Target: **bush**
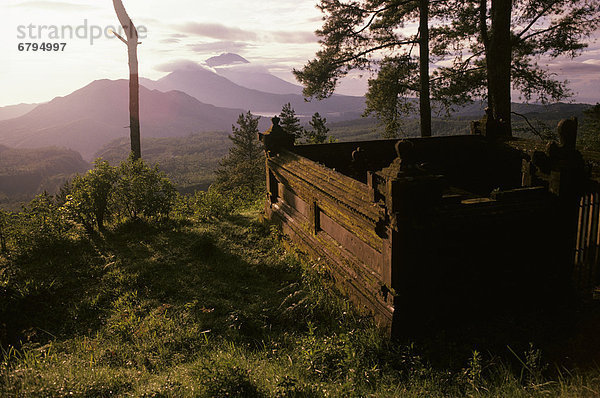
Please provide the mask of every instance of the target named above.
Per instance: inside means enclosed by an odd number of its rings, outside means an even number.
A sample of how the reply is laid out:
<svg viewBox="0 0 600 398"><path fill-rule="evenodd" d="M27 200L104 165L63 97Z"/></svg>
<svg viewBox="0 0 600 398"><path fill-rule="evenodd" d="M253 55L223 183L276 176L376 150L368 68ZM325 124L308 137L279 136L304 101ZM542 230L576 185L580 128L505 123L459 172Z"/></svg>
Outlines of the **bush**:
<svg viewBox="0 0 600 398"><path fill-rule="evenodd" d="M114 194L115 204L118 210L121 215L135 219L143 216L147 218L156 217L166 217L173 207L176 197L176 192L174 186L158 168L158 166L150 167L140 159L136 160L130 160L122 162L119 168L119 177L116 183Z"/></svg>
<svg viewBox="0 0 600 398"><path fill-rule="evenodd" d="M64 186L57 198L57 202L64 202L62 207L70 220L83 225L87 232L91 233L96 226L101 231L104 227L104 221L117 214L123 217L138 218L142 216L147 218L168 216L175 202L176 192L171 182L158 170L158 166L150 167L140 159L124 161L118 168L112 167L105 161L99 159L94 162L95 167L84 175L75 177L71 183Z"/></svg>
<svg viewBox="0 0 600 398"><path fill-rule="evenodd" d="M83 176L76 176L70 185L65 185L65 189L60 191L63 196L67 190L66 199L64 207L69 215L74 221L82 224L90 234L96 225L100 231L104 228L104 219L111 215L112 209L108 206L111 199L111 194L117 178L117 170L106 162L99 158L94 163L94 169L90 170Z"/></svg>
<svg viewBox="0 0 600 398"><path fill-rule="evenodd" d="M225 216L231 215L235 209L235 198L229 195L222 193L211 186L207 191L200 191L195 194L193 198L193 208L195 217L202 221L206 221L214 219L218 219Z"/></svg>
<svg viewBox="0 0 600 398"><path fill-rule="evenodd" d="M28 251L40 246L45 246L50 243L65 236L65 232L72 226L63 209L57 204L52 196L44 192L33 199L29 204L25 205L19 213L3 213L4 225L0 227L5 251L19 252Z"/></svg>

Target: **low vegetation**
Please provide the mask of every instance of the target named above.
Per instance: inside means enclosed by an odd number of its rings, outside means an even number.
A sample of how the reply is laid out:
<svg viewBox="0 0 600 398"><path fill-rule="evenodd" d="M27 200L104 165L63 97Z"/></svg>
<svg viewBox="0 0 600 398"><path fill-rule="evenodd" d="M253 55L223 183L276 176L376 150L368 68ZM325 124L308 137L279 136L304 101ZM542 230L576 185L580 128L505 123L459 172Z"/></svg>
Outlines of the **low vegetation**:
<svg viewBox="0 0 600 398"><path fill-rule="evenodd" d="M450 396L596 396L600 390L600 372L593 366L549 367L544 352L520 337L509 341L502 352L489 351L461 327L462 341L440 331L417 341L390 341L383 336L368 316L359 314L335 289L322 263L310 261L287 246L277 227L261 221L257 204L214 189L191 196L163 196L160 212L134 203L149 189L170 184L159 171L138 161L113 168L98 160L94 169L56 196L40 195L18 214L0 213L2 252L0 256L0 396L81 396L211 397ZM129 205L114 203L110 193L121 185L137 195L128 196ZM98 227L97 207L101 204L109 181L103 229ZM70 207L79 189L88 193L89 206ZM129 169L146 177L128 179Z"/></svg>

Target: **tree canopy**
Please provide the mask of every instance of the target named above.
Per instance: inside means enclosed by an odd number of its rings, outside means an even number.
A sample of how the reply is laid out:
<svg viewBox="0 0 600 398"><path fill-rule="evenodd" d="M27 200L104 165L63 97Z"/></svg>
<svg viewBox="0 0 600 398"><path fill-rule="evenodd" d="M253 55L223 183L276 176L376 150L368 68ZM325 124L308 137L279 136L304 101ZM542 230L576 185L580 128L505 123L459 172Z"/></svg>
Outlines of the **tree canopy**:
<svg viewBox="0 0 600 398"><path fill-rule="evenodd" d="M291 105L291 103L286 103L282 108L280 115L280 125L286 133L293 135L295 138L295 142L298 143L302 139L303 133L303 129L300 123L300 119L296 115L295 111Z"/></svg>
<svg viewBox="0 0 600 398"><path fill-rule="evenodd" d="M233 144L230 148L228 155L222 159L216 172L217 176L216 184L225 191L247 191L253 196L257 194L263 186L265 177L264 164L264 157L262 145L257 138L259 116L255 117L249 110L246 114L242 114L238 117L237 126L233 125L232 130L233 134L229 137Z"/></svg>
<svg viewBox="0 0 600 398"><path fill-rule="evenodd" d="M321 99L331 95L340 79L354 69L371 72L373 76L369 82L366 113L374 113L386 126L386 135L393 136L400 130L402 117L415 108L414 97L420 96L421 123L430 112L422 102L430 97L446 108L481 98L487 100L493 116L504 121L510 135L510 111L511 89L518 90L526 100L555 101L570 95L565 81L561 81L541 65L546 59L560 56L575 57L587 46L586 40L600 25L600 4L592 0L413 0L320 0L318 7L324 14L324 25L316 32L320 36L321 50L302 69L293 71L304 87L304 95ZM418 21L419 29L408 29ZM427 70L430 63L434 65L432 74Z"/></svg>

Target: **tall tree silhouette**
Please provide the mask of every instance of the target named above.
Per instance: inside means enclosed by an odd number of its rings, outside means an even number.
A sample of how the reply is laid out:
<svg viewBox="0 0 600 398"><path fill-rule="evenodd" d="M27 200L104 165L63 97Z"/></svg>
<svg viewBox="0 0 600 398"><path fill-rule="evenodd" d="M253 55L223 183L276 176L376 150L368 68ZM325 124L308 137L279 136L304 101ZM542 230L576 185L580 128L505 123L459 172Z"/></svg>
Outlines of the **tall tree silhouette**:
<svg viewBox="0 0 600 398"><path fill-rule="evenodd" d="M121 36L117 33L113 32L117 37L127 45L128 51L128 60L130 73L129 86L129 102L131 151L134 159L141 158L140 126L139 113L139 79L138 70L137 47L139 43L137 30L127 13L121 0L113 0L113 4L120 23L124 30L126 35L126 39Z"/></svg>
<svg viewBox="0 0 600 398"><path fill-rule="evenodd" d="M232 125L232 135L229 136L233 145L230 147L228 155L223 158L219 163L219 167L216 171L217 177L216 186L225 191L236 191L250 194L253 197L263 190L265 172L264 151L262 145L257 138L259 130L258 129L259 116L254 116L249 110L247 113L239 115L237 122L238 126Z"/></svg>

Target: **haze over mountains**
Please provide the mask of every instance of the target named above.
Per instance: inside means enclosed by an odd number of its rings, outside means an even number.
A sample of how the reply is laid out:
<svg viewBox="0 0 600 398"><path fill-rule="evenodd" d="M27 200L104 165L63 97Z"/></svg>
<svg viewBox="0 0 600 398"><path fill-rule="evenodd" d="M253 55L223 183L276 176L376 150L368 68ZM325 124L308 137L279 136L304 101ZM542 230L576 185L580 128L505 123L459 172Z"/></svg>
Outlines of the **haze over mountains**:
<svg viewBox="0 0 600 398"><path fill-rule="evenodd" d="M231 128L240 114L249 110L256 114L271 116L279 113L283 105L289 102L299 115L308 118L316 111L326 117L329 123L356 119L362 114L365 104L364 97L357 97L336 95L326 100L306 102L300 93L301 87L283 80L271 74L264 68L255 66L237 54L226 53L206 60L206 67L196 64L187 63L174 68L168 75L156 81L141 78L140 103L142 140L146 137L173 137L218 130L225 135L231 133ZM98 150L109 142L129 135L128 84L126 80L98 80L64 97L58 97L43 105L25 104L0 108L0 145L19 148L32 148L52 146L61 146L78 151L88 162ZM519 113L532 114L541 118L559 108L562 113L580 114L584 104L558 104L547 107L531 104L514 104L514 110ZM453 118L478 119L484 113L481 101L454 112ZM269 117L261 119L259 127L262 131L270 125Z"/></svg>
<svg viewBox="0 0 600 398"><path fill-rule="evenodd" d="M213 71L199 65L176 70L156 81L141 78L140 97L140 116L142 137L163 137L184 136L195 132L220 131L227 135L241 113L250 110L257 114L277 115L285 103L290 102L299 114L305 113L307 117L317 111L335 120L359 117L364 107L364 98L358 97L336 96L326 101L305 102L302 96L297 94L279 94L261 91L239 85ZM17 148L31 148L51 146L61 146L78 151L89 161L99 149L110 141L129 136L128 85L126 80L98 80L68 95L37 106L30 104L0 108L0 144ZM299 92L301 88L276 77L262 70L240 70L235 67L249 62L234 54L224 54L207 61L224 73L243 83L278 92L293 91ZM263 118L259 126L262 131L270 125L269 118Z"/></svg>
<svg viewBox="0 0 600 398"><path fill-rule="evenodd" d="M226 57L215 61L211 57L207 62L213 60L210 64L215 65L217 73L200 65L187 64L156 81L144 79L142 83L149 88L162 91L177 90L182 91L196 98L200 101L222 107L247 109L257 114L272 115L278 114L284 104L290 103L297 113L305 116L309 116L316 112L331 118L344 119L359 117L365 109L365 97L359 97L336 95L321 101L314 100L309 102L300 94L301 87L294 85L265 72L249 67L247 63L240 62L238 56ZM234 64L223 64L231 59ZM236 84L233 80L237 80L241 84Z"/></svg>
<svg viewBox="0 0 600 398"><path fill-rule="evenodd" d="M58 97L47 103L40 105L25 115L0 122L0 144L18 148L30 148L50 146L63 146L80 152L85 159L90 160L93 154L104 145L113 140L129 135L128 80L98 80L64 97ZM142 86L140 90L140 111L142 137L159 137L182 136L201 131L228 131L243 109L225 109L202 103L183 92L173 91L165 93L148 89Z"/></svg>
<svg viewBox="0 0 600 398"><path fill-rule="evenodd" d="M16 104L18 105L13 105L2 107L0 107L0 121L15 118L23 115L34 109L38 104Z"/></svg>

